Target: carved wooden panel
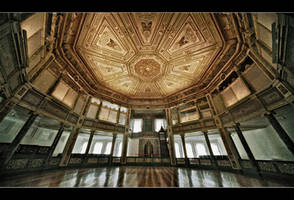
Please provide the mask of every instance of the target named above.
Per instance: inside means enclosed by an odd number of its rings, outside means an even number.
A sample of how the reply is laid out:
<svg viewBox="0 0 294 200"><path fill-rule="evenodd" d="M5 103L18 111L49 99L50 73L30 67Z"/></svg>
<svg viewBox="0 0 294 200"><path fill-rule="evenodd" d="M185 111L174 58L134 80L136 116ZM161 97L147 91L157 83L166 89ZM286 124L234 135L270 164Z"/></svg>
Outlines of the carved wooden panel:
<svg viewBox="0 0 294 200"><path fill-rule="evenodd" d="M6 169L10 170L11 169L21 169L25 168L29 160L30 159L25 158L27 159L11 159L6 166Z"/></svg>
<svg viewBox="0 0 294 200"><path fill-rule="evenodd" d="M274 163L270 162L266 162L258 161L258 165L260 170L268 172L277 172L276 167L275 169Z"/></svg>
<svg viewBox="0 0 294 200"><path fill-rule="evenodd" d="M43 100L44 96L40 95L40 94L32 90L28 90L28 92L23 96L22 101L23 101L29 104L29 105L36 106L40 105L41 101Z"/></svg>
<svg viewBox="0 0 294 200"><path fill-rule="evenodd" d="M34 159L30 160L27 166L27 168L37 168L42 167L44 161L45 160L40 158L38 159Z"/></svg>
<svg viewBox="0 0 294 200"><path fill-rule="evenodd" d="M294 163L276 163L276 164L278 168L281 172L281 173L288 174L294 174Z"/></svg>
<svg viewBox="0 0 294 200"><path fill-rule="evenodd" d="M272 104L273 104L282 100L283 98L283 97L280 93L276 88L271 88L269 89L264 91L260 94L258 95L260 99L264 104L264 105L269 106Z"/></svg>
<svg viewBox="0 0 294 200"><path fill-rule="evenodd" d="M255 98L253 99L251 99L239 105L238 105L230 110L230 112L235 120L241 119L245 117L252 116L263 110L263 107L259 101Z"/></svg>
<svg viewBox="0 0 294 200"><path fill-rule="evenodd" d="M272 82L259 67L258 68L256 64L252 64L243 74L243 76L254 90L257 92L258 92L270 86L271 82Z"/></svg>
<svg viewBox="0 0 294 200"><path fill-rule="evenodd" d="M43 106L42 104L42 109L49 113L53 114L54 115L63 119L65 119L67 115L68 111L69 110L66 110L63 106L59 105L56 103L52 101L44 100L46 101Z"/></svg>

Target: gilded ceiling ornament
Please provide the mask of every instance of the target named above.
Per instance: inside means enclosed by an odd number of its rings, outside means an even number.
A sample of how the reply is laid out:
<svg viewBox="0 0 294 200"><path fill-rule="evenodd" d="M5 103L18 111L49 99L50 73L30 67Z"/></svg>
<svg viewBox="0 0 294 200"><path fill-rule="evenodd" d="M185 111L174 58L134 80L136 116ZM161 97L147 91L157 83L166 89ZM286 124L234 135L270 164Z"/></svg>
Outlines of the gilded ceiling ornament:
<svg viewBox="0 0 294 200"><path fill-rule="evenodd" d="M135 71L139 76L146 77L150 77L150 78L155 76L159 74L160 72L160 64L155 61L156 60L150 59L141 59L135 66Z"/></svg>

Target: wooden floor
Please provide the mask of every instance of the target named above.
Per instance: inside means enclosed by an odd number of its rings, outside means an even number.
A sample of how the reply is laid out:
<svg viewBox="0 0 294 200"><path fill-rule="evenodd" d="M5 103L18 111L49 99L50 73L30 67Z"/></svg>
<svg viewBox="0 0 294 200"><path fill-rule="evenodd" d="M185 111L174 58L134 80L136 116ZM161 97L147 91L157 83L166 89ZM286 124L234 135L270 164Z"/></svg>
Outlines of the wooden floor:
<svg viewBox="0 0 294 200"><path fill-rule="evenodd" d="M73 169L64 169L44 171L38 173L24 174L1 178L0 183L0 187L130 187L201 187L294 187L294 182L270 179L257 178L240 174L210 170L204 170L183 168L171 167L147 167L124 166L120 167L108 167Z"/></svg>

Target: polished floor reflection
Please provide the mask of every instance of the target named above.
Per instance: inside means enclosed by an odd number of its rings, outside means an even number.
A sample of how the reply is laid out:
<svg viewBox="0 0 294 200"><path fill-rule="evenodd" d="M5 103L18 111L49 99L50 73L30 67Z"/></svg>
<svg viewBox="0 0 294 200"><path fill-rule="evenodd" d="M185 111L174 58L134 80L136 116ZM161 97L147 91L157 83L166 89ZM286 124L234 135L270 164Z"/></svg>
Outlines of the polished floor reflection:
<svg viewBox="0 0 294 200"><path fill-rule="evenodd" d="M294 187L294 181L290 182L285 180L280 180L259 178L228 172L223 172L211 170L206 170L170 167L147 167L124 166L120 167L108 167L73 169L65 169L53 170L36 173L17 175L1 178L0 183L0 187L133 187L203 187Z"/></svg>

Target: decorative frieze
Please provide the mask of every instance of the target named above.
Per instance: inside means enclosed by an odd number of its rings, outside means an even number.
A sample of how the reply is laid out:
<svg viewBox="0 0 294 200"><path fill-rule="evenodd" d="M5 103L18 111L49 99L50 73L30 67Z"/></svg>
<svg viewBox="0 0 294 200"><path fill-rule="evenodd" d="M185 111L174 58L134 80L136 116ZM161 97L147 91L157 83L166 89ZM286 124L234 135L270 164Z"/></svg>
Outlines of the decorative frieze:
<svg viewBox="0 0 294 200"><path fill-rule="evenodd" d="M251 162L249 161L251 160L241 160L240 163L242 168L252 169L255 167L253 167Z"/></svg>
<svg viewBox="0 0 294 200"><path fill-rule="evenodd" d="M54 158L54 157L50 159L49 164L51 166L57 166L59 163L61 159L62 158Z"/></svg>
<svg viewBox="0 0 294 200"><path fill-rule="evenodd" d="M37 168L42 167L43 164L45 159L33 159L29 161L27 167L28 168Z"/></svg>
<svg viewBox="0 0 294 200"><path fill-rule="evenodd" d="M294 163L284 163L276 162L276 166L277 166L281 173L288 174L294 174Z"/></svg>
<svg viewBox="0 0 294 200"><path fill-rule="evenodd" d="M258 161L258 165L260 170L268 172L277 172L276 167L275 169L274 163L270 162L266 162Z"/></svg>
<svg viewBox="0 0 294 200"><path fill-rule="evenodd" d="M10 160L6 166L6 169L10 170L11 169L21 169L25 168L29 160L30 159L14 159Z"/></svg>

